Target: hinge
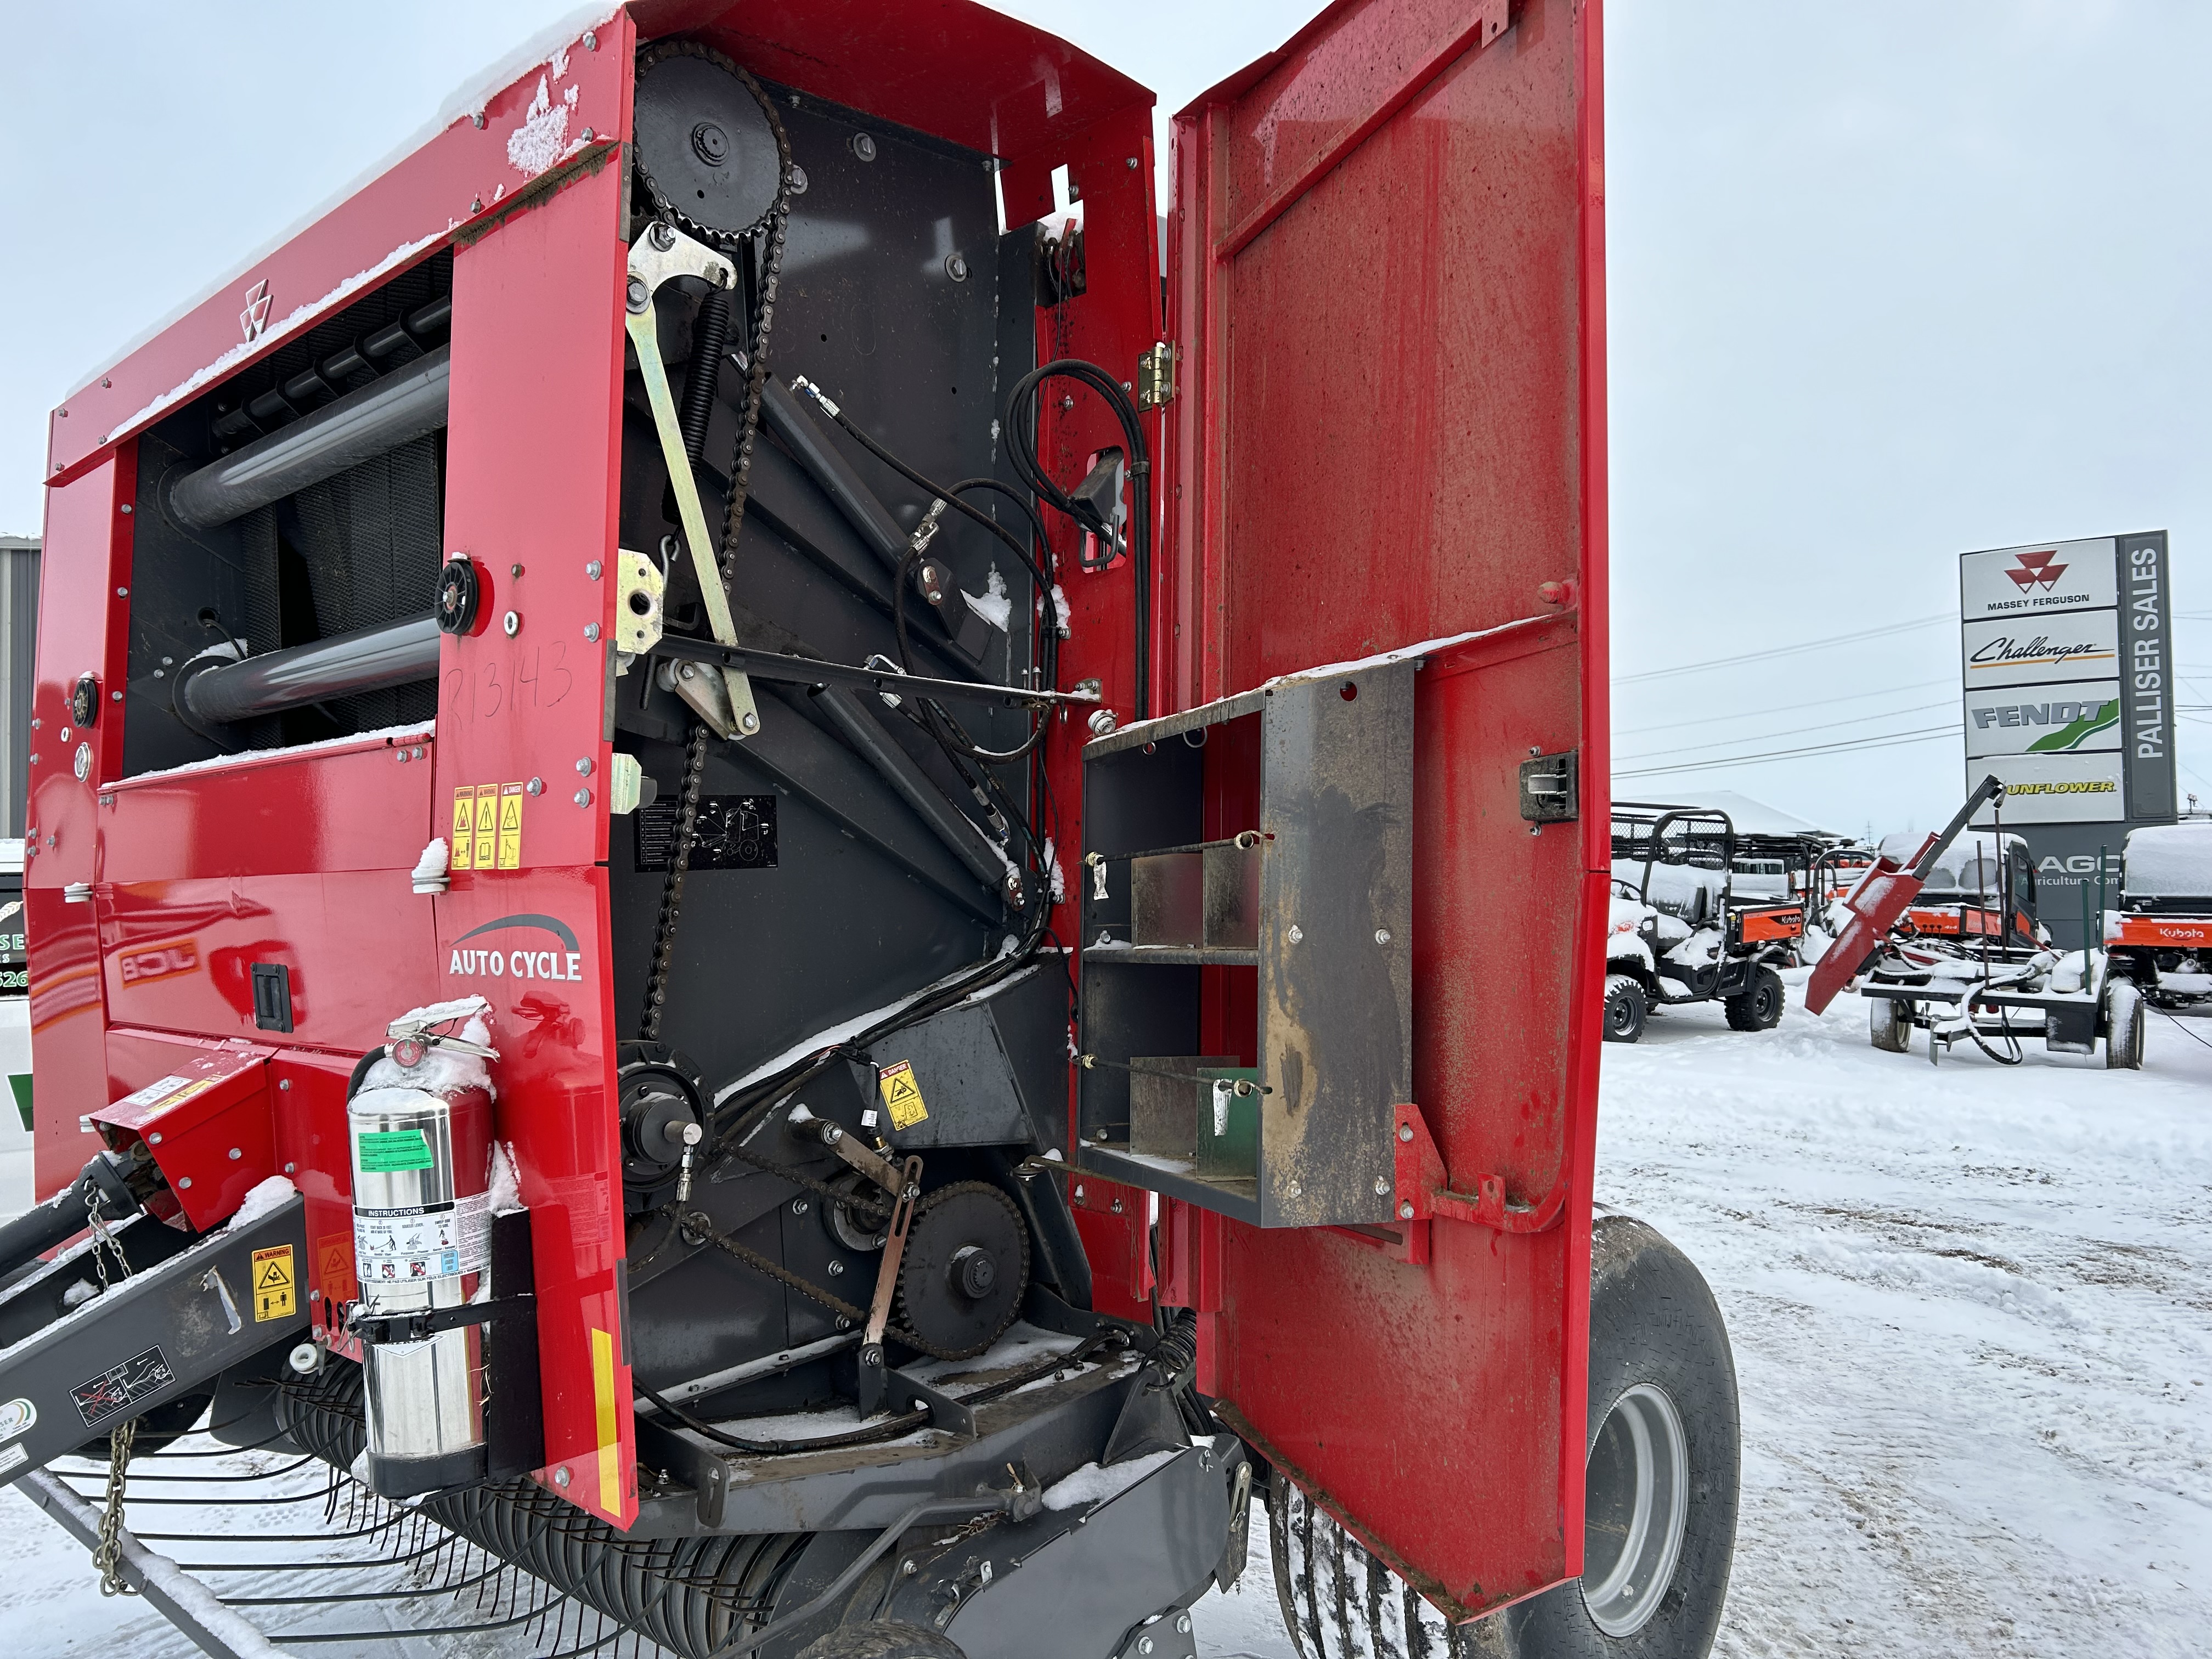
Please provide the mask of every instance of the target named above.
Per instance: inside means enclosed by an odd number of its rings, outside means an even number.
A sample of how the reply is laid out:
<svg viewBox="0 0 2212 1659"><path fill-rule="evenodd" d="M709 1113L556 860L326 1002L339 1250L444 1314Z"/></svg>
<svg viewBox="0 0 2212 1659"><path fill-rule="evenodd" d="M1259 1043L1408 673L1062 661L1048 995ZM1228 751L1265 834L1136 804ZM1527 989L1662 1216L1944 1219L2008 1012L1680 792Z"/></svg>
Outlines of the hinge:
<svg viewBox="0 0 2212 1659"><path fill-rule="evenodd" d="M1402 1103L1395 1109L1396 1147L1394 1206L1395 1218L1401 1224L1416 1224L1435 1219L1474 1223L1511 1235L1541 1232L1559 1223L1568 1194L1564 1173L1547 1195L1532 1203L1510 1200L1503 1176L1478 1174L1471 1194L1452 1190L1443 1158L1418 1107Z"/></svg>
<svg viewBox="0 0 2212 1659"><path fill-rule="evenodd" d="M1161 341L1141 356L1138 366L1136 399L1139 409L1148 410L1165 405L1175 397L1177 349L1172 343Z"/></svg>
<svg viewBox="0 0 2212 1659"><path fill-rule="evenodd" d="M1571 750L1549 755L1539 754L1522 763L1519 769L1519 816L1533 823L1575 821L1578 816L1578 750Z"/></svg>

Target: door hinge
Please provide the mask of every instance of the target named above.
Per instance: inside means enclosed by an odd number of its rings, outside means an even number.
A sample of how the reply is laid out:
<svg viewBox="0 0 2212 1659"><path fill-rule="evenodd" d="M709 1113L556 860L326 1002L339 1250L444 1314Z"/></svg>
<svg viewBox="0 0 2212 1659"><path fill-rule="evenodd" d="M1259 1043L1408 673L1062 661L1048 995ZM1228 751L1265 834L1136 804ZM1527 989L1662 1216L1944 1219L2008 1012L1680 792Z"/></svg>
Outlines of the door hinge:
<svg viewBox="0 0 2212 1659"><path fill-rule="evenodd" d="M1519 765L1519 816L1533 823L1575 821L1578 817L1578 750L1570 750L1559 753L1539 754Z"/></svg>
<svg viewBox="0 0 2212 1659"><path fill-rule="evenodd" d="M1139 409L1148 410L1165 405L1175 397L1177 349L1171 343L1159 342L1139 357L1135 396Z"/></svg>

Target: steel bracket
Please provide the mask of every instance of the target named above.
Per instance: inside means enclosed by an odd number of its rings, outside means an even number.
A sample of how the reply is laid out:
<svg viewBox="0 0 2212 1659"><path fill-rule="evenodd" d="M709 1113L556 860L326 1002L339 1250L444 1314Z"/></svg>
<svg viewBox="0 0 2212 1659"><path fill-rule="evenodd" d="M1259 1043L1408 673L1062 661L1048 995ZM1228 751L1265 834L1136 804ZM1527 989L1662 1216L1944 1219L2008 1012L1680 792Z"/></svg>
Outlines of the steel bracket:
<svg viewBox="0 0 2212 1659"><path fill-rule="evenodd" d="M1565 1212L1567 1188L1564 1176L1541 1200L1532 1205L1509 1201L1505 1176L1492 1174L1477 1175L1473 1193L1453 1191L1443 1158L1418 1107L1407 1103L1395 1108L1395 1216L1401 1224L1441 1219L1474 1223L1509 1235L1541 1232L1558 1224Z"/></svg>

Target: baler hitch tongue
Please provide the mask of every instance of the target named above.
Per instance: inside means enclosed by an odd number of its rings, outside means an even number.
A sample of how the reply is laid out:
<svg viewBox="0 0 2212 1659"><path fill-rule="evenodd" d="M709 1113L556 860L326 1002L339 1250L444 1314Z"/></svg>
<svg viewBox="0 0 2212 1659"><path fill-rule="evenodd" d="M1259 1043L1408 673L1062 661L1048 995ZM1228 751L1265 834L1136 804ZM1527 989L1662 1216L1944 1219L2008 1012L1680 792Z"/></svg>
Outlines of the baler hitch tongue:
<svg viewBox="0 0 2212 1659"><path fill-rule="evenodd" d="M1985 776L1947 826L1925 838L1909 868L1881 855L1843 902L1851 918L1816 964L1805 988L1804 1006L1810 1013L1820 1014L1852 978L1919 892L1939 859L1984 805L2002 798L2005 789L2001 781L1993 775Z"/></svg>

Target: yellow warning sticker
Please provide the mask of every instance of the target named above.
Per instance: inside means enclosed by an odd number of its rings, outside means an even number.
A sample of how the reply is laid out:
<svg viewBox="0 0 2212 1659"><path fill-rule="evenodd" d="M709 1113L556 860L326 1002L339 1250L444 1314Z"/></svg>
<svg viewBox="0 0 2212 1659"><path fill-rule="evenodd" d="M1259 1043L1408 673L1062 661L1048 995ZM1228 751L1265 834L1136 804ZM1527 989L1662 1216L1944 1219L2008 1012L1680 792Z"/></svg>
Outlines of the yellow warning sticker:
<svg viewBox="0 0 2212 1659"><path fill-rule="evenodd" d="M453 793L452 832L449 854L449 868L464 872L473 868L475 791L472 785L457 787Z"/></svg>
<svg viewBox="0 0 2212 1659"><path fill-rule="evenodd" d="M296 1279L292 1245L255 1250L251 1261L256 1322L266 1322L293 1316L296 1307Z"/></svg>
<svg viewBox="0 0 2212 1659"><path fill-rule="evenodd" d="M495 784L482 784L476 787L474 848L474 865L478 871L496 868L496 848L499 787Z"/></svg>
<svg viewBox="0 0 2212 1659"><path fill-rule="evenodd" d="M500 791L497 837L497 867L502 871L520 868L520 852L526 787L520 781L503 784Z"/></svg>
<svg viewBox="0 0 2212 1659"><path fill-rule="evenodd" d="M894 1129L904 1130L925 1120L929 1114L910 1062L901 1061L882 1070L879 1074L879 1091Z"/></svg>

